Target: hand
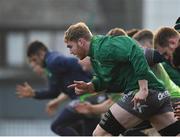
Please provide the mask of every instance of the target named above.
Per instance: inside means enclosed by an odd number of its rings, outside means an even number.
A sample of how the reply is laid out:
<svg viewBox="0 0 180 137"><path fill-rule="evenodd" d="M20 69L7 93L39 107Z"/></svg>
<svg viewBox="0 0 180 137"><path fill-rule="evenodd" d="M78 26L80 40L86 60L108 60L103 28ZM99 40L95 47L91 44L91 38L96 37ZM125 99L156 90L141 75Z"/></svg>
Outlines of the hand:
<svg viewBox="0 0 180 137"><path fill-rule="evenodd" d="M76 94L80 94L88 92L94 92L93 84L91 82L87 83L83 81L74 81L74 84L68 86L68 88L75 88L75 92Z"/></svg>
<svg viewBox="0 0 180 137"><path fill-rule="evenodd" d="M19 98L30 98L35 96L35 93L32 87L26 82L22 85L18 85L16 86L16 90L17 92L16 93Z"/></svg>
<svg viewBox="0 0 180 137"><path fill-rule="evenodd" d="M49 113L47 114L51 116L54 115L59 105L59 101L56 99L49 101L46 106L46 112Z"/></svg>
<svg viewBox="0 0 180 137"><path fill-rule="evenodd" d="M132 98L132 102L134 102L134 108L137 108L140 104L141 101L146 101L146 99L148 95L148 91L146 90L139 90L135 95L133 99Z"/></svg>
<svg viewBox="0 0 180 137"><path fill-rule="evenodd" d="M174 104L178 105L175 107L175 111L174 114L175 112L175 116L179 121L180 119L180 101Z"/></svg>
<svg viewBox="0 0 180 137"><path fill-rule="evenodd" d="M92 106L90 103L86 102L82 103L78 103L75 107L75 109L78 113L85 114L92 114L91 110Z"/></svg>

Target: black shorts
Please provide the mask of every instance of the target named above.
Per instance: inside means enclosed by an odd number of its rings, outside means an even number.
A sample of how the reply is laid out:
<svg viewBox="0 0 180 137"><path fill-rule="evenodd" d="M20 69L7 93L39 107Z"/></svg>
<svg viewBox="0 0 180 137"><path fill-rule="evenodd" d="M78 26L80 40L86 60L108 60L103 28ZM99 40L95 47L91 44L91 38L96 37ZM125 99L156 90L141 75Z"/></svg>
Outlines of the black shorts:
<svg viewBox="0 0 180 137"><path fill-rule="evenodd" d="M149 93L147 99L146 97L146 101L141 101L138 107L134 108L134 104L133 104L132 100L135 94L134 91L129 92L122 97L117 103L120 106L130 113L134 115L143 120L147 120L154 115L161 114L167 112L173 112L173 109L170 101L170 97L168 91L161 92L159 91L149 89Z"/></svg>

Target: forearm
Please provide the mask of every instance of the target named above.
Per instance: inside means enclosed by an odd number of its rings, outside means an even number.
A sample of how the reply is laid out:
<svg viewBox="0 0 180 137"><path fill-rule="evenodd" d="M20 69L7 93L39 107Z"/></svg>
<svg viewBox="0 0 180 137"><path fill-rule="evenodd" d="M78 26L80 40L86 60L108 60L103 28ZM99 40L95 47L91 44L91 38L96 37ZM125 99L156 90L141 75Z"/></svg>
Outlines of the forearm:
<svg viewBox="0 0 180 137"><path fill-rule="evenodd" d="M132 100L134 104L134 109L137 109L138 105L139 102L140 104L142 100L145 101L148 95L148 81L146 80L138 80L139 88L139 90L135 95Z"/></svg>
<svg viewBox="0 0 180 137"><path fill-rule="evenodd" d="M146 80L138 80L139 88L140 90L138 91L148 92L148 81Z"/></svg>
<svg viewBox="0 0 180 137"><path fill-rule="evenodd" d="M51 99L56 98L59 94L61 92L57 91L52 91L48 89L46 90L41 90L37 91L39 90L35 91L35 93L34 98L37 99Z"/></svg>
<svg viewBox="0 0 180 137"><path fill-rule="evenodd" d="M53 99L56 100L59 104L63 102L69 98L68 95L64 94L65 93L60 93L60 94L57 98Z"/></svg>

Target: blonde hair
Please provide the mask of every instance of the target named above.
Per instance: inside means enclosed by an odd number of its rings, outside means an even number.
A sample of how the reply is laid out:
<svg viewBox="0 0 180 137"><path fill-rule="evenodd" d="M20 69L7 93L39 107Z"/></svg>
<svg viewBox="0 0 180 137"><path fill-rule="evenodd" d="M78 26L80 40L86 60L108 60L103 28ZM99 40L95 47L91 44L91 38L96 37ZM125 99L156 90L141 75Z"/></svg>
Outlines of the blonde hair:
<svg viewBox="0 0 180 137"><path fill-rule="evenodd" d="M79 22L79 23L74 24L69 27L65 32L64 37L64 42L67 43L69 41L78 41L79 38L83 38L87 40L90 40L92 36L92 34L87 25L83 22Z"/></svg>

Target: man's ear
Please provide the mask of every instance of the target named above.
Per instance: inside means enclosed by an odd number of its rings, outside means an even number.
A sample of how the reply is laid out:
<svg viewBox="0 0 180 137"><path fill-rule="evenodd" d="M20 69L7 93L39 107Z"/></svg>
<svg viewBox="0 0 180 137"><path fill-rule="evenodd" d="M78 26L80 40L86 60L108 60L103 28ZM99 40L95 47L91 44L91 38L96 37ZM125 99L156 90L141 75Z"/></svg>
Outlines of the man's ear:
<svg viewBox="0 0 180 137"><path fill-rule="evenodd" d="M79 38L78 43L78 45L82 47L83 45L84 47L85 40L83 38Z"/></svg>

